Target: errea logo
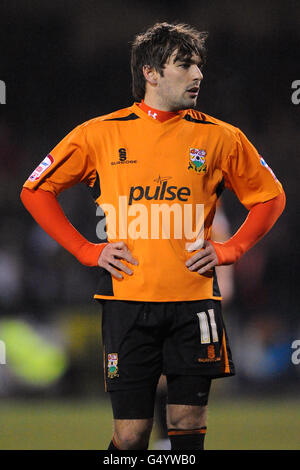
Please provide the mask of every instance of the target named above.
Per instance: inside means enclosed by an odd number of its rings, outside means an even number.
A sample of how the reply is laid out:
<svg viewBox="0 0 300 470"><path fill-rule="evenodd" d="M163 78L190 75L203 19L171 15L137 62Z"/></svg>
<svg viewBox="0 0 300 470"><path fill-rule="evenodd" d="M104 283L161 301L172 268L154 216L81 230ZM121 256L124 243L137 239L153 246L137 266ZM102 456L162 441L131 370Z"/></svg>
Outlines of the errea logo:
<svg viewBox="0 0 300 470"><path fill-rule="evenodd" d="M119 160L117 161L113 161L112 160L111 165L126 164L132 164L137 163L137 160L127 160L127 150L124 148L119 148L118 150L119 156Z"/></svg>

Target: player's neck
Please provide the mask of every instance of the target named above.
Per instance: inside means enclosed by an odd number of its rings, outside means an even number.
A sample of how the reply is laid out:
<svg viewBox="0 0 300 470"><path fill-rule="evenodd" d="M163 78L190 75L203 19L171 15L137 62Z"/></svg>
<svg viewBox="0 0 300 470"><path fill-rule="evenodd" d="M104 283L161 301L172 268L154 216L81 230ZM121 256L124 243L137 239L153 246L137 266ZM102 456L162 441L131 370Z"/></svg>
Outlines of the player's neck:
<svg viewBox="0 0 300 470"><path fill-rule="evenodd" d="M144 100L143 99L139 105L141 109L154 119L159 120L157 121L163 122L174 117L174 116L179 113L175 112L167 111L157 109L151 106L149 105L151 104L146 104Z"/></svg>

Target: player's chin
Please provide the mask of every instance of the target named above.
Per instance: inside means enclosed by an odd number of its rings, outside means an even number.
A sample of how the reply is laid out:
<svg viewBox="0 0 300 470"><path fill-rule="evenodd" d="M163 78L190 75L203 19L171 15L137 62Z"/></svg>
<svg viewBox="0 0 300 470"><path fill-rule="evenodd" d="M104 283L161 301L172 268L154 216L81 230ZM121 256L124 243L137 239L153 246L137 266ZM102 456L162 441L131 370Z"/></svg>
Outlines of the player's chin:
<svg viewBox="0 0 300 470"><path fill-rule="evenodd" d="M195 108L197 103L197 97L192 97L194 98L188 98L184 99L182 105L181 109L184 109Z"/></svg>

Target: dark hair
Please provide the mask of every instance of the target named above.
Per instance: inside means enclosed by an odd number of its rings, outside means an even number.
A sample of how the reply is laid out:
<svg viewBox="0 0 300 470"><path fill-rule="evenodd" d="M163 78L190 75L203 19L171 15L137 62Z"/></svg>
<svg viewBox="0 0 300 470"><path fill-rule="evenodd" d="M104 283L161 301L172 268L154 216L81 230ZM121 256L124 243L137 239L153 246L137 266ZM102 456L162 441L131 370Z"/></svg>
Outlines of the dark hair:
<svg viewBox="0 0 300 470"><path fill-rule="evenodd" d="M175 60L189 59L194 54L200 57L202 64L204 64L206 52L204 44L208 34L205 32L200 32L186 24L169 24L164 22L162 23L157 23L145 32L136 36L132 45L131 56L132 90L134 98L138 101L144 98L145 92L145 79L143 73L143 66L147 65L154 68L163 76L163 69L165 64L174 51L177 50L177 55Z"/></svg>

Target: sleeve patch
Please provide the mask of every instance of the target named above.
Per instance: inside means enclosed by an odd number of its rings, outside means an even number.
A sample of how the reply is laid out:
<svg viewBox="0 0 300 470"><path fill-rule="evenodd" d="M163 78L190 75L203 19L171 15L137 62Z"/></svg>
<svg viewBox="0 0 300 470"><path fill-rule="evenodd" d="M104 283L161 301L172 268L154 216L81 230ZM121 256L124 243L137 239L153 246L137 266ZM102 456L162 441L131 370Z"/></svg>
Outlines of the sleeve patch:
<svg viewBox="0 0 300 470"><path fill-rule="evenodd" d="M277 182L277 178L273 171L266 162L263 158L263 157L260 156L260 159L261 165L265 167L272 175Z"/></svg>
<svg viewBox="0 0 300 470"><path fill-rule="evenodd" d="M33 182L38 180L43 173L54 163L54 159L52 155L50 154L48 154L43 160L36 168L29 177L29 181Z"/></svg>

